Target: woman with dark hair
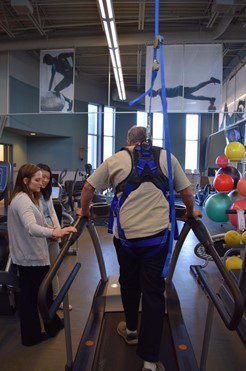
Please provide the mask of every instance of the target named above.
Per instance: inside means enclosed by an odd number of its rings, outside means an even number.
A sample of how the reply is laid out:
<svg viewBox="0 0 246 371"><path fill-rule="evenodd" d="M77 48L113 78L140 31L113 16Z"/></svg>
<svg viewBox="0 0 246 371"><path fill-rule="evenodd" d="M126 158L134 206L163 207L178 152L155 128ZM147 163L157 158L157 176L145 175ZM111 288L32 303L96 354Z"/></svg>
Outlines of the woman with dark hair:
<svg viewBox="0 0 246 371"><path fill-rule="evenodd" d="M37 166L39 167L42 173L42 179L41 196L39 200L39 204L42 211L44 215L46 223L50 226L56 228L60 228L60 226L55 209L54 208L53 201L51 196L52 192L52 174L51 170L49 166L45 164L39 163ZM48 238L47 241L49 249L50 263L53 264L60 252L59 247L58 239L52 238ZM53 299L54 301L59 292L59 280L57 274L52 281L53 295ZM63 305L61 303L60 309L63 309ZM69 305L69 309L71 310L73 306Z"/></svg>
<svg viewBox="0 0 246 371"><path fill-rule="evenodd" d="M48 271L50 266L50 260L47 242L46 238L59 238L72 232L76 232L75 227L64 228L64 229L48 227L46 223L42 212L39 207L39 199L42 182L42 171L35 165L29 163L24 165L19 169L13 193L8 210L8 225L9 245L10 253L13 263L17 265L20 281L20 296L19 311L21 330L21 339L23 345L30 346L39 343L44 339L44 335L41 331L41 327L37 304L38 291L41 283ZM44 324L46 334L51 337L55 336L64 325L56 314L50 324ZM49 307L52 302L52 288L48 289L47 300Z"/></svg>
<svg viewBox="0 0 246 371"><path fill-rule="evenodd" d="M51 170L48 165L40 163L37 166L39 167L42 173L42 178L41 195L39 200L39 204L42 211L44 215L46 223L50 226L56 228L61 228L56 214L51 196L52 192L52 174ZM49 249L50 263L53 264L59 254L59 247L58 240L53 238L52 239L48 238L47 241ZM52 282L53 296L54 301L59 292L59 284L58 275L56 275Z"/></svg>

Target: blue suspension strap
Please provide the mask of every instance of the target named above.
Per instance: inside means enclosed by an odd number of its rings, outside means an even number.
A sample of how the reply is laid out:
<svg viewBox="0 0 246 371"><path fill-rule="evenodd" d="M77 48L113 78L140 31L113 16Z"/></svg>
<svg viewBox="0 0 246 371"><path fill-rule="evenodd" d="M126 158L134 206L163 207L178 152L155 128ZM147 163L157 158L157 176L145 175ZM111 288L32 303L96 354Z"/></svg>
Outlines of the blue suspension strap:
<svg viewBox="0 0 246 371"><path fill-rule="evenodd" d="M168 119L167 106L166 94L165 77L165 71L164 60L163 47L164 37L160 37L159 43L160 49L160 66L161 76L162 96L163 120L164 129L165 133L165 139L167 159L168 171L168 177L170 197L169 202L170 211L171 231L170 235L169 246L166 260L163 271L163 276L166 277L168 272L168 268L170 263L172 252L173 243L176 224L175 205L174 198L174 189L172 177L171 149L170 140Z"/></svg>
<svg viewBox="0 0 246 371"><path fill-rule="evenodd" d="M174 190L172 176L172 165L171 161L170 140L168 124L167 102L166 99L165 74L164 62L163 47L164 38L159 35L159 0L155 0L155 39L153 55L153 63L151 81L151 87L144 93L134 100L128 103L131 107L133 105L143 98L148 94L150 95L149 118L152 110L152 95L154 83L158 73L159 68L159 64L157 60L157 51L159 48L160 54L161 85L162 87L162 99L163 119L163 123L165 135L165 146L167 157L168 174L169 190L170 194L169 201L170 216L171 228L168 251L166 261L164 266L162 275L165 279L167 276L168 268L170 263L174 238L174 235L176 227L176 218L175 211L174 194Z"/></svg>

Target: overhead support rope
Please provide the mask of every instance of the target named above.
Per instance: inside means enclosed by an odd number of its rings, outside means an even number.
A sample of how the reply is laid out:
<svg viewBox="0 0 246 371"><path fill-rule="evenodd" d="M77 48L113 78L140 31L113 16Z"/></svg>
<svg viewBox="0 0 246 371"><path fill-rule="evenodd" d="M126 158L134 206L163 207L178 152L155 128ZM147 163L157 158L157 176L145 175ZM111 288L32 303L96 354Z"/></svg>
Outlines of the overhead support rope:
<svg viewBox="0 0 246 371"><path fill-rule="evenodd" d="M171 158L170 141L168 120L167 105L166 95L165 76L165 67L163 49L164 37L159 35L159 0L155 0L155 39L153 49L153 59L151 81L151 85L149 89L134 100L128 103L132 106L143 98L147 95L150 97L149 106L147 126L147 139L151 138L152 107L153 88L159 69L161 74L162 102L163 118L163 122L165 137L165 146L167 158L168 175L169 189L170 196L169 197L170 219L171 227L168 250L166 261L163 270L163 277L166 278L171 258L174 238L178 236L174 236L176 225L175 205L174 200L174 191L172 175L172 167ZM157 53L159 49L159 55L160 63L157 58Z"/></svg>

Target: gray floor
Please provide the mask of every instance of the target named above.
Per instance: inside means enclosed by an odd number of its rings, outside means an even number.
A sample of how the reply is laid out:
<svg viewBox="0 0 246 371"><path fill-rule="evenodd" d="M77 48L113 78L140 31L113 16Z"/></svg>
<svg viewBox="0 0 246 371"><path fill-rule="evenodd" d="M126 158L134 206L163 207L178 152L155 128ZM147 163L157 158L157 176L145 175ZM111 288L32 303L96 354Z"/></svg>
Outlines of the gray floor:
<svg viewBox="0 0 246 371"><path fill-rule="evenodd" d="M7 317L1 316L0 321L0 371L63 371L66 360L64 330L55 338L47 340L41 344L28 348L20 345L19 325L17 316ZM60 275L61 283L78 259L83 264L70 292L70 302L73 307L71 314L71 321L73 348L75 353L81 335L86 322L94 292L99 279L99 275L96 257L91 244L89 235L86 230L79 242L79 257L71 256L67 257ZM207 306L207 300L189 271L189 266L199 261L192 252L197 240L191 232L187 239L179 260L174 280L179 294L184 317L198 361L199 361ZM246 356L245 349L237 335L226 330L216 312L214 322L207 366L207 371L242 371L245 367ZM108 274L118 274L118 266L111 237L107 232L105 227L98 227L99 236L101 241ZM210 223L210 228L213 233L223 231L218 224ZM209 272L213 278L218 275L212 264L210 264ZM224 226L225 230L231 226Z"/></svg>

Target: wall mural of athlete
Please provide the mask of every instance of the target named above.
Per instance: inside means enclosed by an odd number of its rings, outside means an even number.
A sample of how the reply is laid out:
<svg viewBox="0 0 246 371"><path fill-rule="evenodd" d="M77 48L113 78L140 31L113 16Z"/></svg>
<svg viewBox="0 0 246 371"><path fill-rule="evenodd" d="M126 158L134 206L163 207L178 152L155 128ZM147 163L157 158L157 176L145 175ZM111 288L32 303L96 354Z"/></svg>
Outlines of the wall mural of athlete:
<svg viewBox="0 0 246 371"><path fill-rule="evenodd" d="M50 54L45 54L43 58L43 63L51 66L51 75L48 89L50 93L52 90L55 75L57 73L63 76L63 78L53 89L53 91L58 98L63 97L68 105L67 111L71 111L73 106L73 100L64 95L61 91L73 84L73 62L74 53L61 53L54 57ZM72 61L72 65L69 61L70 57Z"/></svg>
<svg viewBox="0 0 246 371"><path fill-rule="evenodd" d="M168 98L183 97L186 99L195 100L207 101L211 103L210 104L207 110L212 112L216 110L216 108L214 104L217 98L213 97L209 97L201 95L194 95L195 92L210 84L220 84L221 82L220 80L214 77L211 77L210 79L204 82L202 82L195 86L191 87L183 87L183 85L179 85L173 88L166 88L166 97ZM160 96L161 99L162 97L162 90L161 88L157 90L158 91L153 90L153 97Z"/></svg>
<svg viewBox="0 0 246 371"><path fill-rule="evenodd" d="M244 119L246 115L245 106L245 100L239 100L237 106L236 110L230 116L228 108L227 103L225 103L224 108L223 118L220 125L219 129L222 129L230 126L234 124L239 121L243 120Z"/></svg>

